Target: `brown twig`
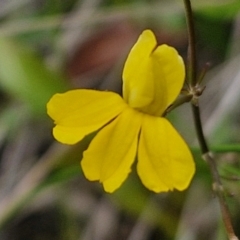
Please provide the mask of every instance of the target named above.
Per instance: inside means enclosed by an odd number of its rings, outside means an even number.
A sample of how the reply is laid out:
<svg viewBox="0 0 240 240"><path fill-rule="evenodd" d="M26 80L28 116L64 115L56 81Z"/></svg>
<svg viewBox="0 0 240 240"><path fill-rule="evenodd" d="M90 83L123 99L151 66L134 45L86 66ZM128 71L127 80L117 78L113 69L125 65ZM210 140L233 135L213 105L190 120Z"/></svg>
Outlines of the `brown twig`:
<svg viewBox="0 0 240 240"><path fill-rule="evenodd" d="M203 131L200 115L200 109L198 104L192 104L192 109L195 127L202 154L203 159L208 163L213 180L213 190L217 197L219 202L223 219L224 224L226 229L229 240L238 240L238 237L235 235L231 220L229 209L226 201L225 194L221 180L219 175L214 157L210 153ZM189 45L188 50L187 75L190 88L195 88L198 84L197 73L196 75L197 70L196 45L193 14L191 6L191 0L184 0L186 15L187 24L188 32Z"/></svg>

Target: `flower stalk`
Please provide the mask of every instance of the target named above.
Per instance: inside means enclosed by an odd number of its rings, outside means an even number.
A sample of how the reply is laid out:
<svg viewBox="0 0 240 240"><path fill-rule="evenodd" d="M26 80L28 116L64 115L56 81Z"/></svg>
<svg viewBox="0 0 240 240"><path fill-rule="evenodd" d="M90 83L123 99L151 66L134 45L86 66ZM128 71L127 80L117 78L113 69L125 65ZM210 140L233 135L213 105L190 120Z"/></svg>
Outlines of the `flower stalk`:
<svg viewBox="0 0 240 240"><path fill-rule="evenodd" d="M188 33L188 39L189 43L188 48L188 56L187 62L188 60L187 71L187 77L189 81L191 87L193 87L196 85L197 75L196 73L197 69L197 61L195 43L196 43L196 39L194 27L194 21L193 14L191 6L191 1L189 0L184 0L185 9L187 25Z"/></svg>
<svg viewBox="0 0 240 240"><path fill-rule="evenodd" d="M213 190L217 197L220 205L223 220L228 237L229 240L237 240L239 239L235 234L232 223L230 213L225 196L225 192L222 184L220 176L218 172L215 160L210 151L206 140L203 131L202 124L200 116L200 111L199 104L194 104L192 101L192 109L195 127L202 154L202 158L208 163L212 177L213 181ZM190 90L199 87L199 82L197 76L197 66L196 47L196 43L194 27L194 21L192 9L190 0L184 0L185 9L188 32L189 45L188 49L187 70L187 80L190 86ZM202 77L199 79L202 80Z"/></svg>

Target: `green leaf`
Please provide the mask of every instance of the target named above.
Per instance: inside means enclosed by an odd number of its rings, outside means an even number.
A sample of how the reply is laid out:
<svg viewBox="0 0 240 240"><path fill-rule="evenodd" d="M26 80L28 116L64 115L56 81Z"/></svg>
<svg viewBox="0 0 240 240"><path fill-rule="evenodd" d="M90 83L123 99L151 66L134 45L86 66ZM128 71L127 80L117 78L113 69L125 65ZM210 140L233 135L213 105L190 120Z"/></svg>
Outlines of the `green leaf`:
<svg viewBox="0 0 240 240"><path fill-rule="evenodd" d="M17 43L10 39L0 38L0 86L2 90L16 99L22 102L36 115L40 115L45 114L46 110L46 103L54 93L59 92L65 91L67 88L64 79L58 74L54 72L47 68L43 61L33 52L29 49Z"/></svg>

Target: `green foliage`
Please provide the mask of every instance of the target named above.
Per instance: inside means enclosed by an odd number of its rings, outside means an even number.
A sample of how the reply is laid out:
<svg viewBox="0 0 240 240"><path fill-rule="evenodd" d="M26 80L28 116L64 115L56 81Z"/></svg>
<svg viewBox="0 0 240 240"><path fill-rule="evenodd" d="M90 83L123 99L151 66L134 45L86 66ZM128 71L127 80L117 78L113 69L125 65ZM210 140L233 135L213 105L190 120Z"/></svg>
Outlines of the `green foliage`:
<svg viewBox="0 0 240 240"><path fill-rule="evenodd" d="M59 73L54 72L47 68L46 64L33 52L29 49L17 43L10 39L2 38L0 40L0 85L3 91L25 104L34 114L39 115L46 115L46 104L52 95L57 92L61 92L67 89L64 79Z"/></svg>
<svg viewBox="0 0 240 240"><path fill-rule="evenodd" d="M204 16L204 17L222 21L225 20L230 20L232 19L239 13L240 9L240 3L238 0L235 0L231 1L223 1L219 3L219 1L208 4L203 5L197 9L197 12Z"/></svg>

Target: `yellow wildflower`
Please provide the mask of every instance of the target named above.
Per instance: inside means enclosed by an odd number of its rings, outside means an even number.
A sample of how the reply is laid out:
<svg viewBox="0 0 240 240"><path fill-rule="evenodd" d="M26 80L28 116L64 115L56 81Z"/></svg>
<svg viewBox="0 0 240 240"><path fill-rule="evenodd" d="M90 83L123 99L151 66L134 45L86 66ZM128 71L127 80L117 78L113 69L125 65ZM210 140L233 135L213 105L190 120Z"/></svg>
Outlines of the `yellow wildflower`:
<svg viewBox="0 0 240 240"><path fill-rule="evenodd" d="M155 192L162 192L175 189L182 190L187 188L195 171L195 166L189 149L184 141L166 118L161 117L166 109L176 99L184 83L185 71L183 61L175 49L166 45L158 46L154 35L150 30L145 30L131 50L125 64L123 72L123 98L113 92L82 89L69 91L62 94L55 94L48 103L47 107L49 116L54 120L56 125L53 130L54 137L59 141L66 144L75 144L88 134L102 128L96 135L83 155L81 165L86 178L93 181L98 180L102 183L105 191L112 192L120 187L131 171L131 167L137 154L137 172L143 184L149 189Z"/></svg>

